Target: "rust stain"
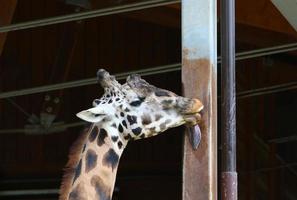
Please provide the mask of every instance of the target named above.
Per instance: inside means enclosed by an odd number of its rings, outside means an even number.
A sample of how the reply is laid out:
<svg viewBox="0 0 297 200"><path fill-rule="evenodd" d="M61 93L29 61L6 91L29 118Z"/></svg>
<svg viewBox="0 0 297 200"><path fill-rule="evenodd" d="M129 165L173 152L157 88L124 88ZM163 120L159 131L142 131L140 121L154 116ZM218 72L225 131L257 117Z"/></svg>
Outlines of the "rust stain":
<svg viewBox="0 0 297 200"><path fill-rule="evenodd" d="M223 172L221 178L223 186L222 189L222 200L237 200L237 173L235 172ZM232 191L227 190L225 190L229 188L230 190L232 187Z"/></svg>
<svg viewBox="0 0 297 200"><path fill-rule="evenodd" d="M201 129L202 136L201 139L201 143L199 147L196 151L194 151L186 138L184 148L184 164L183 169L184 171L183 200L192 200L194 196L198 200L216 199L216 185L211 185L216 183L216 127L216 76L216 72L212 63L207 58L193 59L189 59L189 50L185 49L183 52L182 82L185 96L200 99L204 105L204 108L201 113L202 119L199 124Z"/></svg>

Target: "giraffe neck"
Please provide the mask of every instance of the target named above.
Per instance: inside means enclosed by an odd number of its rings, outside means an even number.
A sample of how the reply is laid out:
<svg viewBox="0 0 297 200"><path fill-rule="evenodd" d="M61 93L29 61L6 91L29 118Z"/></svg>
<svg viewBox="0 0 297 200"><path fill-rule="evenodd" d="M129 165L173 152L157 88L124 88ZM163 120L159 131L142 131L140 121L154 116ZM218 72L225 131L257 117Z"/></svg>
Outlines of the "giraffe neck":
<svg viewBox="0 0 297 200"><path fill-rule="evenodd" d="M113 192L119 160L122 154L123 150L127 143L121 138L113 127L106 127L93 125L83 139L79 137L80 143L79 148L75 147L76 148L75 152L71 152L76 155L71 155L69 163L70 173L64 178L61 190L60 200L72 200L79 199L83 200L86 199L91 200L96 199L111 200Z"/></svg>

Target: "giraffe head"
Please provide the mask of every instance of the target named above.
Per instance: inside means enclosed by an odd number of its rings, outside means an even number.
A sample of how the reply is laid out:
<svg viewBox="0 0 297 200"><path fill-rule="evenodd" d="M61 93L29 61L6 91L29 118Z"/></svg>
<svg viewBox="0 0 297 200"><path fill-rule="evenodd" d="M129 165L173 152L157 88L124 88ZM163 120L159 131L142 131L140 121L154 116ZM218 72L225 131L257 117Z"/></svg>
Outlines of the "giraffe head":
<svg viewBox="0 0 297 200"><path fill-rule="evenodd" d="M122 137L127 141L131 139L140 139L156 135L170 128L185 124L194 125L198 123L200 119L200 115L199 113L203 108L202 103L197 99L193 99L179 96L174 93L154 86L145 81L138 75L131 75L127 77L126 83L122 85L116 81L115 77L110 75L106 70L100 69L97 73L98 81L104 89L105 93L100 99L95 99L93 102L93 108L79 112L77 116L86 121L94 123L100 123L101 126L110 127L118 131L110 131Z"/></svg>

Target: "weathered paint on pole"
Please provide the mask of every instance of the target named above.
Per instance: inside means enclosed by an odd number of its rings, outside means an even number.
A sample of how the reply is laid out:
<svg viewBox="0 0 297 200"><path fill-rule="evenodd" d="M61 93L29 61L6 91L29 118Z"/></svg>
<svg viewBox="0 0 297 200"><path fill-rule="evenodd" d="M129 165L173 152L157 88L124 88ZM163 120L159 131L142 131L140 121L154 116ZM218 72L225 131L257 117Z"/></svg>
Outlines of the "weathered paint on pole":
<svg viewBox="0 0 297 200"><path fill-rule="evenodd" d="M217 44L216 40L217 36L217 21L216 0L182 0L182 79L185 96L194 97L201 99L204 105L204 109L202 113L202 121L200 125L202 133L202 139L199 147L195 152L191 146L187 137L185 138L184 147L183 180L183 200L217 200L217 71L216 67L217 53Z"/></svg>
<svg viewBox="0 0 297 200"><path fill-rule="evenodd" d="M221 116L222 150L222 162L221 169L222 167L221 178L221 189L222 193L221 200L237 200L238 196L237 191L237 183L236 160L236 98L235 83L236 85L235 76L235 0L222 0L221 3L221 59L222 62L221 67L221 74L222 79L221 84Z"/></svg>

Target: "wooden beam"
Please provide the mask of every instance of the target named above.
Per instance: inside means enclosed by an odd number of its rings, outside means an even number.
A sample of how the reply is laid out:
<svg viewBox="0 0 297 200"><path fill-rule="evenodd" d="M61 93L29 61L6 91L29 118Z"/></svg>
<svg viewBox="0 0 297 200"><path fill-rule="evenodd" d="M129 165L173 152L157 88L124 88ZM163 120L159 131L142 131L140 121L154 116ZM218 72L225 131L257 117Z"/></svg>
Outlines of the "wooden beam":
<svg viewBox="0 0 297 200"><path fill-rule="evenodd" d="M14 13L17 4L17 0L1 0L0 13L0 26L8 25L11 23ZM7 35L7 33L0 33L0 55L1 57L2 53L6 39Z"/></svg>
<svg viewBox="0 0 297 200"><path fill-rule="evenodd" d="M283 33L297 37L297 33L284 17L271 2L270 0L251 0L247 1L241 0L236 2L236 22L242 24L251 26L268 30Z"/></svg>
<svg viewBox="0 0 297 200"><path fill-rule="evenodd" d="M253 46L257 48L262 48L264 47L280 45L288 43L293 43L297 42L297 37L284 33L277 32L257 27L251 26L244 24L237 23L236 26L236 41L243 44L248 44Z"/></svg>
<svg viewBox="0 0 297 200"><path fill-rule="evenodd" d="M288 22L285 18L272 3L270 0L250 0L248 1L240 0L236 2L236 23L241 25L248 26L278 33L289 35L297 38L297 33L294 29ZM180 4L172 4L165 7L171 8L179 12L180 8ZM218 0L218 5L220 2ZM218 15L220 14L218 11Z"/></svg>
<svg viewBox="0 0 297 200"><path fill-rule="evenodd" d="M217 84L216 55L217 49L216 38L217 40L216 32L217 23L216 10L216 0L182 0L182 79L185 96L190 97L195 97L201 99L204 105L202 116L202 121L200 125L202 134L201 143L198 149L194 151L187 138L185 138L184 147L183 178L183 200L217 200Z"/></svg>
<svg viewBox="0 0 297 200"><path fill-rule="evenodd" d="M284 33L277 32L261 28L253 27L248 25L240 24L236 24L236 38L237 46L238 51L243 51L247 48L240 48L246 46L247 46L251 49L252 48L262 48L281 45L292 43L296 43L297 41L297 37ZM297 52L295 51L285 53L288 55L296 56Z"/></svg>

